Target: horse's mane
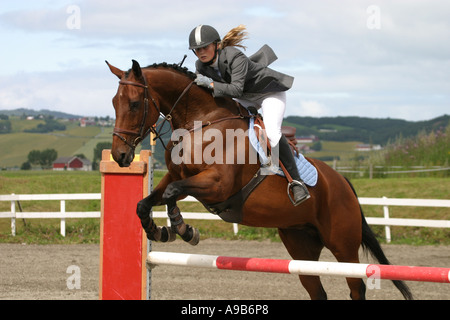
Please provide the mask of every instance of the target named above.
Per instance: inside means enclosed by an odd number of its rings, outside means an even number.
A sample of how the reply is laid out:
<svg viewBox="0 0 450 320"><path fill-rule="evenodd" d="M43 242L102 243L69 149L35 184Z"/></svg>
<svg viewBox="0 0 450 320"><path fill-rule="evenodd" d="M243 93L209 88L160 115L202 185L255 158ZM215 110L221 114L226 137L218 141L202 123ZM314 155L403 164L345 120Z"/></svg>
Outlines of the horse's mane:
<svg viewBox="0 0 450 320"><path fill-rule="evenodd" d="M153 68L151 69L161 68L165 68L174 70L179 72L187 76L192 80L196 79L196 74L193 72L189 71L187 67L182 67L178 64L171 64L164 62L162 63L155 63L144 68L142 69L146 69ZM128 77L132 69L131 69L126 72L125 76Z"/></svg>

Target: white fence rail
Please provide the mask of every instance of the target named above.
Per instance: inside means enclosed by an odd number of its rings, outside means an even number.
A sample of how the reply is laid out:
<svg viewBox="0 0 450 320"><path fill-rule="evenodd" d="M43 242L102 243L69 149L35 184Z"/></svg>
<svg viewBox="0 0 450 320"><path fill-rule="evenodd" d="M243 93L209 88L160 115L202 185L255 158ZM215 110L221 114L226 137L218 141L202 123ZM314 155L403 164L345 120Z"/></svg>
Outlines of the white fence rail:
<svg viewBox="0 0 450 320"><path fill-rule="evenodd" d="M450 220L413 219L399 218L390 218L389 213L389 206L401 206L424 207L443 207L450 208L450 200L430 199L418 199L396 198L389 198L385 197L379 198L369 198L362 197L358 198L361 205L379 205L383 206L384 218L370 217L366 217L367 223L371 225L385 225L385 235L387 243L391 242L391 233L390 226L409 226L422 227L445 228L450 228Z"/></svg>
<svg viewBox="0 0 450 320"><path fill-rule="evenodd" d="M358 173L362 177L365 173L369 172L369 178L372 179L374 173L379 174L387 175L392 174L419 173L431 172L446 171L450 170L450 167L435 166L431 167L419 166L410 166L406 167L402 166L390 166L386 167L382 166L376 166L370 165L367 167L362 166L357 168L349 167L337 166L337 161L334 161L332 168L341 173ZM398 170L391 170L393 169L400 169Z"/></svg>
<svg viewBox="0 0 450 320"><path fill-rule="evenodd" d="M11 218L11 232L14 237L16 233L16 219L43 218L57 218L61 219L60 226L62 236L65 236L65 218L100 218L101 212L97 211L93 212L66 212L66 200L101 200L101 193L85 193L83 194L25 194L17 195L13 194L9 195L0 195L0 201L10 201L11 205L11 210L8 212L0 212L0 218ZM20 201L46 201L53 200L60 201L60 212L27 212L17 211L16 203L20 203Z"/></svg>
<svg viewBox="0 0 450 320"><path fill-rule="evenodd" d="M43 218L56 218L61 219L61 235L65 236L65 222L67 218L100 218L101 212L97 211L85 212L76 212L66 211L66 201L71 200L101 200L101 193L87 193L83 194L42 194L0 195L0 201L6 201L10 202L10 211L4 212L0 212L0 218L11 218L11 232L14 237L16 233L16 219ZM359 201L361 205L374 205L383 206L384 217L365 217L369 225L382 225L386 226L386 241L390 243L391 237L390 226L412 226L419 227L450 228L450 220L413 219L399 218L390 218L389 213L389 206L433 207L441 207L450 208L450 200L430 199L416 199L394 198L374 198L360 197ZM25 212L17 211L16 204L22 201L49 201L47 200L60 201L60 211L54 212ZM217 216L209 213L199 212L183 212L183 218L189 219L222 220ZM153 218L167 218L166 211L153 211ZM188 196L184 201L197 202L195 198ZM234 233L237 234L238 230L238 224L233 224Z"/></svg>

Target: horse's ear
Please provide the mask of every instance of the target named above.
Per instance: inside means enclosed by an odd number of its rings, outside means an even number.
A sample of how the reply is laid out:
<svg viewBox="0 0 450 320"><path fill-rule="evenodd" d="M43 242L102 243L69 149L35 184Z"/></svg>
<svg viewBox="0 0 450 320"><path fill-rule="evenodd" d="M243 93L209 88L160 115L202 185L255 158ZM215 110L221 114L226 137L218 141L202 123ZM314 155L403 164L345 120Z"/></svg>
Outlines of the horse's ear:
<svg viewBox="0 0 450 320"><path fill-rule="evenodd" d="M138 79L142 77L142 71L140 66L138 62L134 60L131 61L133 62L132 69L134 74L137 79Z"/></svg>
<svg viewBox="0 0 450 320"><path fill-rule="evenodd" d="M124 77L125 72L109 64L108 61L105 60L105 61L112 73L116 75L119 79L122 79L123 75Z"/></svg>

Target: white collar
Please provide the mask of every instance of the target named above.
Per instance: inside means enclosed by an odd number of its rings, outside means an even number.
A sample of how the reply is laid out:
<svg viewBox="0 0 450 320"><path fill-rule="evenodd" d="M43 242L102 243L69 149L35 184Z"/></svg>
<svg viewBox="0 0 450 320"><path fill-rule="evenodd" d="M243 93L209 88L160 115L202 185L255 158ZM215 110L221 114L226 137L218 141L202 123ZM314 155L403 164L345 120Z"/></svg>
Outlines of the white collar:
<svg viewBox="0 0 450 320"><path fill-rule="evenodd" d="M210 66L215 69L218 69L218 62L219 58L218 60L218 54L215 61L216 62L213 62Z"/></svg>

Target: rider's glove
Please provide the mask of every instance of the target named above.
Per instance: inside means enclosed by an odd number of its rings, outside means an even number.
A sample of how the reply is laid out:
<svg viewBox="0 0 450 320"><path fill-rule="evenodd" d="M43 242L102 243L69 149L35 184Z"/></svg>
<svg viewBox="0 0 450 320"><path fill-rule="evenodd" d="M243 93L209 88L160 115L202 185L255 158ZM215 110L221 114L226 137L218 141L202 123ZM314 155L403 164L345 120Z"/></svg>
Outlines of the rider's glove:
<svg viewBox="0 0 450 320"><path fill-rule="evenodd" d="M199 74L197 74L197 78L194 81L197 85L205 87L209 89L213 89L213 84L212 86L213 81L212 79L203 75Z"/></svg>

